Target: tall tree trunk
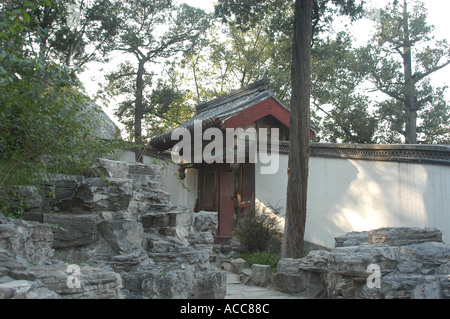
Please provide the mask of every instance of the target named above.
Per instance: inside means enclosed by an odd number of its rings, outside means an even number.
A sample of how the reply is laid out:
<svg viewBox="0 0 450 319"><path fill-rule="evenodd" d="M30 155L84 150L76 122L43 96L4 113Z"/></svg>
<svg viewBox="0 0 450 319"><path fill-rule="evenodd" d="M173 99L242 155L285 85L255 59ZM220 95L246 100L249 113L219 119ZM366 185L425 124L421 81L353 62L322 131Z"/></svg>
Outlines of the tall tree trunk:
<svg viewBox="0 0 450 319"><path fill-rule="evenodd" d="M137 162L143 162L142 153L142 127L143 111L144 113L143 106L143 100L144 78L143 80L145 70L144 67L146 61L140 58L137 74L136 84L135 105L134 129L135 129L134 135L135 139L135 143L137 147L135 154L135 158Z"/></svg>
<svg viewBox="0 0 450 319"><path fill-rule="evenodd" d="M405 90L404 94L405 100L405 113L406 117L405 130L405 144L416 144L417 140L417 108L415 104L415 83L413 78L412 65L412 56L410 39L409 20L408 12L407 7L407 0L404 1L403 22L403 32L405 45L403 53L403 59L405 83Z"/></svg>
<svg viewBox="0 0 450 319"><path fill-rule="evenodd" d="M292 87L291 98L290 139L290 147L288 169L288 177L287 200L285 222L285 231L281 254L282 258L302 258L306 218L308 175L309 156L310 152L309 144L310 138L310 106L311 74L310 66L311 62L312 20L312 0L296 0L295 7L295 19L291 76Z"/></svg>

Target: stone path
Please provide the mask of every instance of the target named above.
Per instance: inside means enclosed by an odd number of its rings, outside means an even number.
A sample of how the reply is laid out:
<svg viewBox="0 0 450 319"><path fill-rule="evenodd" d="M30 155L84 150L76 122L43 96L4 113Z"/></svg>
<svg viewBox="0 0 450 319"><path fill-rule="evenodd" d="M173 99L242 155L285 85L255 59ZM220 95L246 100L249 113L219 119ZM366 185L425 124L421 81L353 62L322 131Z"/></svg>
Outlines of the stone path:
<svg viewBox="0 0 450 319"><path fill-rule="evenodd" d="M288 294L276 291L270 288L258 287L252 286L242 285L239 280L239 276L233 273L229 272L227 274L227 291L225 299L306 299L300 295L294 294Z"/></svg>

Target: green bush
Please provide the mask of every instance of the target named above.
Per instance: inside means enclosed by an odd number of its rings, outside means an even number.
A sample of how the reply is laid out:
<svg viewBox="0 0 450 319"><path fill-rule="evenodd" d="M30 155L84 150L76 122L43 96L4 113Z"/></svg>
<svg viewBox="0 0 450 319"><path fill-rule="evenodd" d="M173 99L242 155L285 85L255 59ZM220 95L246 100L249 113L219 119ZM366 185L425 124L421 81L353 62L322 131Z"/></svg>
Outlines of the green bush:
<svg viewBox="0 0 450 319"><path fill-rule="evenodd" d="M234 227L233 234L239 241L244 252L250 253L267 250L269 240L273 239L280 240L282 235L278 227L278 221L276 217L270 214L258 214L254 208L249 208L243 216L237 219Z"/></svg>
<svg viewBox="0 0 450 319"><path fill-rule="evenodd" d="M47 179L50 173L67 172L71 173L80 172L87 166L93 158L110 154L117 145L116 141L105 142L96 137L91 128L96 125L91 119L96 117L83 116L83 111L91 101L77 84L74 71L45 58L40 52L33 52L32 47L39 47L39 37L32 36L44 31L31 22L29 14L41 5L51 5L49 0L22 1L4 3L0 15L0 212L9 215L19 215L23 208L18 205L21 201L14 198L13 189L14 185L32 185L39 186L40 182ZM45 157L53 159L50 166Z"/></svg>

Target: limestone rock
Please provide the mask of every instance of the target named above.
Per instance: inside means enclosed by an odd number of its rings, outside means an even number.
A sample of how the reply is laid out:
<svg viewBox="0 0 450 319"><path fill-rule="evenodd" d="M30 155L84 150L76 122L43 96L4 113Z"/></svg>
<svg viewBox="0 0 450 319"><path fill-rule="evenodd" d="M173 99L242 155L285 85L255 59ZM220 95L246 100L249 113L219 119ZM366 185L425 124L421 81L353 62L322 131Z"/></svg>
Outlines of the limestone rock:
<svg viewBox="0 0 450 319"><path fill-rule="evenodd" d="M120 161L116 161L104 159L95 159L91 165L91 177L114 178L118 178L123 179L128 178L129 172L129 163Z"/></svg>
<svg viewBox="0 0 450 319"><path fill-rule="evenodd" d="M64 299L122 299L121 291L122 287L122 283L120 275L116 272L105 270L100 268L83 265L79 266L79 289L77 285L68 285L69 275L74 274L70 272L67 264L62 263L51 267L38 266L33 269L37 276L44 286L60 295Z"/></svg>
<svg viewBox="0 0 450 319"><path fill-rule="evenodd" d="M385 229L370 231L368 244L357 246L339 247L330 252L328 268L328 298L352 298L356 299L365 298L398 299L423 298L450 298L448 287L448 274L450 267L450 246L440 242L440 232L435 230L411 228ZM376 265L379 269L379 287L369 287L368 279L373 273L368 271L370 265Z"/></svg>
<svg viewBox="0 0 450 319"><path fill-rule="evenodd" d="M382 228L370 231L368 238L368 243L372 245L382 245L399 246L403 246L420 243L429 242L442 242L442 234L439 230L435 229L425 228L425 229L413 227L393 227L389 228Z"/></svg>
<svg viewBox="0 0 450 319"><path fill-rule="evenodd" d="M71 209L74 197L77 190L84 178L83 176L57 174L51 176L49 181L43 184L43 191L45 200L44 203L44 210L48 212L53 211L59 212L60 211L66 211Z"/></svg>
<svg viewBox="0 0 450 319"><path fill-rule="evenodd" d="M368 244L368 240L369 232L349 232L343 235L342 235L335 238L335 248L341 247L356 246L366 244Z"/></svg>
<svg viewBox="0 0 450 319"><path fill-rule="evenodd" d="M286 258L280 260L277 266L277 272L286 273L294 273L303 270L315 271L320 272L326 272L328 265L328 261L330 253L326 251L311 251L308 255L303 258L299 259L292 259Z"/></svg>
<svg viewBox="0 0 450 319"><path fill-rule="evenodd" d="M149 211L142 216L142 222L145 232L158 233L164 236L175 236L187 244L187 237L192 231L192 225L194 221L194 214L192 210L186 207L173 207L172 205L152 205Z"/></svg>
<svg viewBox="0 0 450 319"><path fill-rule="evenodd" d="M25 205L25 210L28 212L42 212L43 199L38 190L35 186L14 186L13 193L15 194L15 198L19 198Z"/></svg>
<svg viewBox="0 0 450 319"><path fill-rule="evenodd" d="M227 273L224 271L220 272L211 270L206 272L200 273L199 278L196 278L196 283L193 289L192 299L224 299L226 294L226 287Z"/></svg>
<svg viewBox="0 0 450 319"><path fill-rule="evenodd" d="M367 269L370 264L378 264L383 272L387 272L394 271L397 266L397 259L399 250L397 247L383 246L350 246L337 248L331 251L329 256L328 271L330 275L343 275L350 276L355 280L366 280L368 276Z"/></svg>
<svg viewBox="0 0 450 319"><path fill-rule="evenodd" d="M41 264L54 256L54 251L52 247L53 239L51 228L49 225L44 225L40 223L32 222L27 222L19 220L9 219L0 219L0 249L3 249L23 258L31 262Z"/></svg>
<svg viewBox="0 0 450 319"><path fill-rule="evenodd" d="M121 161L116 161L104 159L95 159L92 164L92 177L115 178L123 179L128 178L135 180L138 180L140 176L156 182L159 181L161 174L161 166L154 164L149 164L133 163Z"/></svg>
<svg viewBox="0 0 450 319"><path fill-rule="evenodd" d="M136 221L121 219L122 220L101 221L98 225L99 232L109 245L113 253L120 254L127 254L138 251L139 252L143 251L144 245L143 229L142 224Z"/></svg>
<svg viewBox="0 0 450 319"><path fill-rule="evenodd" d="M132 179L133 196L128 207L127 211L129 215L137 220L140 220L144 214L148 212L153 205L168 205L170 202L170 194L162 190L160 179L160 168L154 164L153 166L138 164L133 164L129 166L129 173L128 178Z"/></svg>
<svg viewBox="0 0 450 319"><path fill-rule="evenodd" d="M303 293L312 298L322 298L326 296L327 290L327 284L326 280L328 265L329 253L326 251L312 251L305 257L301 259L281 259L278 264L276 272L273 277L273 285L274 289L280 291L288 293Z"/></svg>
<svg viewBox="0 0 450 319"><path fill-rule="evenodd" d="M248 265L246 261L244 259L240 258L236 258L236 259L231 260L231 271L236 274L240 274L244 268L248 267Z"/></svg>
<svg viewBox="0 0 450 319"><path fill-rule="evenodd" d="M310 298L325 297L336 299L408 299L412 298L439 299L450 299L450 246L442 243L440 230L432 229L404 228L384 228L373 230L369 232L351 232L336 238L336 247L329 252L323 251L312 252L303 259L280 259L273 280L273 287L277 290L288 292L301 292Z"/></svg>
<svg viewBox="0 0 450 319"><path fill-rule="evenodd" d="M8 279L21 280L34 280L35 277L34 274L30 274L28 270L28 265L26 260L22 256L15 254L10 251L4 249L0 249L0 277L8 277Z"/></svg>
<svg viewBox="0 0 450 319"><path fill-rule="evenodd" d="M72 248L89 245L96 242L98 239L98 233L96 225L96 219L97 215L58 214L54 213L55 214L44 214L44 222L52 226L53 238L54 237L53 248L58 249Z"/></svg>
<svg viewBox="0 0 450 319"><path fill-rule="evenodd" d="M186 269L180 269L178 270L161 268L149 274L142 282L143 296L150 299L190 299L194 288L195 276L193 266Z"/></svg>
<svg viewBox="0 0 450 319"><path fill-rule="evenodd" d="M39 285L36 281L18 280L12 280L10 281L0 282L0 299L62 299L57 293Z"/></svg>
<svg viewBox="0 0 450 319"><path fill-rule="evenodd" d="M114 178L105 179L101 178L87 178L78 188L73 203L75 208L79 213L88 212L113 211L122 211L127 209L132 197L132 179Z"/></svg>
<svg viewBox="0 0 450 319"><path fill-rule="evenodd" d="M251 285L252 283L251 279L252 277L252 269L247 267L246 267L242 269L242 270L239 274L239 279L241 284L246 285Z"/></svg>
<svg viewBox="0 0 450 319"><path fill-rule="evenodd" d="M10 219L6 219L0 218L0 248L26 258L27 254L27 250L26 243L30 235L28 230L25 225L21 222Z"/></svg>
<svg viewBox="0 0 450 319"><path fill-rule="evenodd" d="M40 265L44 264L55 256L55 251L52 246L54 241L53 236L52 227L48 225L34 222L35 223L28 223L27 228L30 234L26 244L27 248L27 261Z"/></svg>
<svg viewBox="0 0 450 319"><path fill-rule="evenodd" d="M56 197L44 197L44 210L28 216L38 222L15 221L0 217L0 296L7 298L119 299L123 298L224 298L226 291L226 273L213 268L210 263L217 225L217 213L202 212L195 214L192 209L170 205L170 195L162 191L159 176L161 170L158 165L147 165L98 159L94 164L91 177L85 178L57 174L45 185ZM73 277L68 267L79 267L79 286L73 287ZM42 199L29 198L40 205ZM73 265L67 265L64 261L70 261Z"/></svg>
<svg viewBox="0 0 450 319"><path fill-rule="evenodd" d="M218 213L216 212L211 212L201 211L197 213L195 213L194 218L193 226L195 232L209 232L214 236L216 233L217 228L218 224Z"/></svg>
<svg viewBox="0 0 450 319"><path fill-rule="evenodd" d="M412 294L412 298L415 299L443 299L442 288L442 286L439 277L435 276L431 276L427 278L426 277L426 281L416 286Z"/></svg>
<svg viewBox="0 0 450 319"><path fill-rule="evenodd" d="M270 265L265 265L253 264L252 267L252 272L251 279L254 284L258 286L265 287L269 284L272 278L272 269Z"/></svg>
<svg viewBox="0 0 450 319"><path fill-rule="evenodd" d="M138 177L139 176L144 176L154 180L159 180L161 176L161 165L153 164L130 163L129 163L129 177L133 178L134 179Z"/></svg>

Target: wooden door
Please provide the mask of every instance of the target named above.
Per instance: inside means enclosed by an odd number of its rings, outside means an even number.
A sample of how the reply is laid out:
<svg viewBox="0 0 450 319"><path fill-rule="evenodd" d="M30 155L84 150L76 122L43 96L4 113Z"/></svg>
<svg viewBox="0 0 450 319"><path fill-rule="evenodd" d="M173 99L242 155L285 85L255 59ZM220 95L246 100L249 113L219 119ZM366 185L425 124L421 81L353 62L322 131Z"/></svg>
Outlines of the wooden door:
<svg viewBox="0 0 450 319"><path fill-rule="evenodd" d="M208 172L204 172L203 186L203 190L202 209L206 211L217 211L218 207L216 198L218 197L217 180L217 175L215 171L210 171Z"/></svg>
<svg viewBox="0 0 450 319"><path fill-rule="evenodd" d="M219 177L219 218L218 233L217 240L224 240L228 239L232 237L232 232L234 220L234 175L232 171L221 171L218 173Z"/></svg>

